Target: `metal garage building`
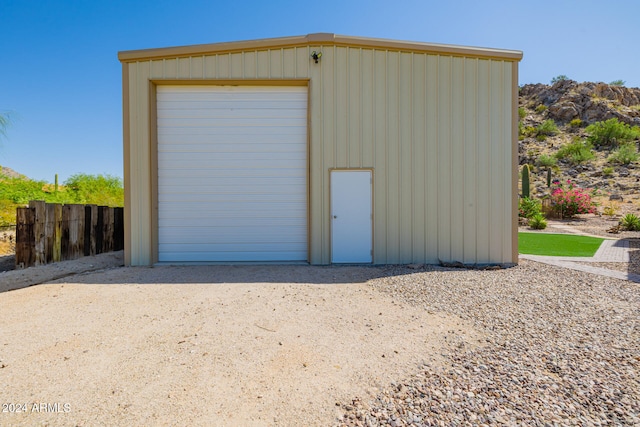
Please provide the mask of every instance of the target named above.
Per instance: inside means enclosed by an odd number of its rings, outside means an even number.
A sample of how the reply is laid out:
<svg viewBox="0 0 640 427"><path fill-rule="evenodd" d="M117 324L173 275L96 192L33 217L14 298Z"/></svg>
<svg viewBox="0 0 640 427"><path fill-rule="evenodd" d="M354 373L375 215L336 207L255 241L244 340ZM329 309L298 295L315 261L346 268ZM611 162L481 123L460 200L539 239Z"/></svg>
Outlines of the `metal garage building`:
<svg viewBox="0 0 640 427"><path fill-rule="evenodd" d="M305 36L120 52L123 74L125 197L125 259L127 265L149 265L160 262L304 261L312 264L369 263L379 264L454 261L470 264L517 263L517 74L522 52L320 34Z"/></svg>

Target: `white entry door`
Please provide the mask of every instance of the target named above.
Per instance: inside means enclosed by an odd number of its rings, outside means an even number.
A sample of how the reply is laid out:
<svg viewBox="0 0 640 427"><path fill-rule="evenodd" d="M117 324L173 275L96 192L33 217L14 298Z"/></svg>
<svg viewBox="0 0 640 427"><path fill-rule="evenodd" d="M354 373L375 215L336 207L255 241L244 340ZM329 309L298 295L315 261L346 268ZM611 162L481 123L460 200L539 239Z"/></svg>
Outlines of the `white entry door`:
<svg viewBox="0 0 640 427"><path fill-rule="evenodd" d="M332 263L372 263L372 171L335 170L331 172L331 187Z"/></svg>

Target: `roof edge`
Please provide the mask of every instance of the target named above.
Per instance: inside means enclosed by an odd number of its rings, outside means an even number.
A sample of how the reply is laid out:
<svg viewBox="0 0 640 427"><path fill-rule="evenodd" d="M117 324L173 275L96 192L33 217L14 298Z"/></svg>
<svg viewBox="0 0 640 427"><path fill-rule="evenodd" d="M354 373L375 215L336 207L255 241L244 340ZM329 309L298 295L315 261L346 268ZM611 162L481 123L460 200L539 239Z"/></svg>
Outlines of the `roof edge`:
<svg viewBox="0 0 640 427"><path fill-rule="evenodd" d="M354 46L368 48L376 48L411 51L419 52L506 60L511 61L520 61L524 55L521 51L442 44L384 39L337 35L331 33L314 33L304 36L297 36L204 44L183 46L122 51L117 54L121 63L164 58L171 58L249 50L319 45Z"/></svg>

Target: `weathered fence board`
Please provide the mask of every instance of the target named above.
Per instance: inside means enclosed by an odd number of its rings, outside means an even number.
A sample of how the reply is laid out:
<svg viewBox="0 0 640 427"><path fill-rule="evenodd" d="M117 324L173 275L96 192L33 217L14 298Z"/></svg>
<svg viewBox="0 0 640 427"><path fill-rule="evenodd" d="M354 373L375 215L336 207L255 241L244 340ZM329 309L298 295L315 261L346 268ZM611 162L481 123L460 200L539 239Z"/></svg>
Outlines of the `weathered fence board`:
<svg viewBox="0 0 640 427"><path fill-rule="evenodd" d="M103 245L102 252L108 252L113 251L113 208L105 207L101 207L103 210L103 221L102 225L103 233L102 231L103 239Z"/></svg>
<svg viewBox="0 0 640 427"><path fill-rule="evenodd" d="M17 208L16 258L16 268L24 268L34 265L39 265L64 260L71 260L85 256L123 249L124 241L123 208L113 208L93 205L61 204L47 204L42 201L31 201L28 208Z"/></svg>
<svg viewBox="0 0 640 427"><path fill-rule="evenodd" d="M45 201L30 201L28 206L34 210L34 217L33 232L35 240L34 255L34 265L42 265L46 264L46 245L45 232L46 216Z"/></svg>
<svg viewBox="0 0 640 427"><path fill-rule="evenodd" d="M25 268L35 264L35 236L34 232L35 212L35 208L17 208L16 242L16 268Z"/></svg>

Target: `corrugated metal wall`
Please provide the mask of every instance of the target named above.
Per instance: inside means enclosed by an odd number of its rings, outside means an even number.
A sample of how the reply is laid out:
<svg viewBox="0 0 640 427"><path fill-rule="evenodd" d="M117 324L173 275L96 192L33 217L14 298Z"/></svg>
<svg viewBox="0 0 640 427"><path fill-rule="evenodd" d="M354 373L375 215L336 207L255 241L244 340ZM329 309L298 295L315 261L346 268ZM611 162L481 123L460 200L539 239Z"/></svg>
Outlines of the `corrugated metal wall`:
<svg viewBox="0 0 640 427"><path fill-rule="evenodd" d="M314 264L330 263L329 172L330 168L374 168L374 264L450 261L470 263L512 263L513 259L513 155L512 136L514 67L511 61L471 58L331 45L264 50L128 63L125 78L128 82L130 134L128 173L130 221L130 264L152 264L157 232L149 221L153 211L151 192L154 174L151 145L153 114L150 110L153 86L148 80L222 80L242 84L242 80L308 79L310 122L309 138L310 224L310 262ZM322 52L322 59L316 65L309 55L313 50Z"/></svg>

